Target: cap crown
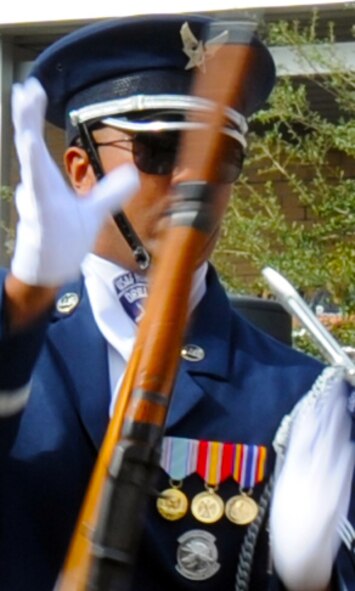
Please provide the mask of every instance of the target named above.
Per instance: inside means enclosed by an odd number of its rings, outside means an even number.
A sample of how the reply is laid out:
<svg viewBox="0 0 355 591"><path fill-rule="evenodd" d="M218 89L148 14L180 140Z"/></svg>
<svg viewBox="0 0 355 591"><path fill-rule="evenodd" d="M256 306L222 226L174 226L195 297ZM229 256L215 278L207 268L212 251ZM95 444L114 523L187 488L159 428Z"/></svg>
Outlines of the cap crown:
<svg viewBox="0 0 355 591"><path fill-rule="evenodd" d="M150 16L103 21L80 29L64 37L44 51L35 62L30 75L39 79L48 96L47 120L64 129L68 110L106 100L138 94L188 94L195 68L187 69L189 58L185 53L181 33L182 25L187 22L196 42L202 44L212 18L184 15L155 15ZM243 90L244 95L238 102L242 107L243 115L248 116L262 105L268 96L274 84L275 70L271 54L255 35L250 42L246 40L243 26L234 35L234 42L244 44L248 42L255 46L255 58L247 75ZM111 84L106 86L108 80Z"/></svg>

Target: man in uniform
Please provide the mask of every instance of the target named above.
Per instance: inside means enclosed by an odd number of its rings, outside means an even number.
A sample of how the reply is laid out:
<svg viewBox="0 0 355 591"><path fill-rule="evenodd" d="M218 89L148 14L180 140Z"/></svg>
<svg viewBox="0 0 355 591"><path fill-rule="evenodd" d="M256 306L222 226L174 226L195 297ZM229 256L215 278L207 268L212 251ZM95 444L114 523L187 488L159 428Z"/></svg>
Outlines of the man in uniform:
<svg viewBox="0 0 355 591"><path fill-rule="evenodd" d="M204 101L188 94L195 69L208 67L208 52L202 41L207 18L177 16L105 21L79 30L55 43L36 60L30 80L14 89L13 118L22 179L16 195L19 218L16 247L10 273L2 273L2 318L0 352L1 468L1 548L0 553L1 591L52 590L63 562L83 497L131 351L147 291L147 271L159 247L159 233L168 205L168 189L186 179L186 171L173 166L180 131L195 124L185 117L189 109L204 110ZM192 313L165 431L158 490L170 489L170 502L162 506L152 498L134 572L133 590L234 590L237 571L237 588L264 591L275 579L270 560L265 514L270 494L269 482L275 460L271 445L281 419L309 389L322 368L319 364L258 331L235 313L208 260L219 234L216 223L205 251L200 253L190 303ZM256 36L251 39L256 55L242 90L241 112L229 109L223 131L228 145L218 176L217 205L223 210L241 167L246 145L246 118L264 103L273 87L275 75L272 57ZM66 186L47 152L42 135L43 114L47 106L46 119L67 131L66 169L75 194ZM118 215L121 202L135 192ZM241 27L239 43L246 43ZM173 516L181 501L185 506Z"/></svg>

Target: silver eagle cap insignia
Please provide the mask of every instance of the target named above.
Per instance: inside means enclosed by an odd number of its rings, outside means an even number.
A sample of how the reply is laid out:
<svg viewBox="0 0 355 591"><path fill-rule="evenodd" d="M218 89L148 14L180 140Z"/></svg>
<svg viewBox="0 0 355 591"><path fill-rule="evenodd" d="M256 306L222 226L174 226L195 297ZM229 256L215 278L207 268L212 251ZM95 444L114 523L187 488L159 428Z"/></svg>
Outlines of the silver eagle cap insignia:
<svg viewBox="0 0 355 591"><path fill-rule="evenodd" d="M180 33L183 45L182 50L189 59L189 60L185 67L186 70L198 67L204 72L206 71L206 61L213 56L228 39L228 30L224 31L220 34L204 43L203 41L197 39L190 29L189 25L186 21L181 28Z"/></svg>

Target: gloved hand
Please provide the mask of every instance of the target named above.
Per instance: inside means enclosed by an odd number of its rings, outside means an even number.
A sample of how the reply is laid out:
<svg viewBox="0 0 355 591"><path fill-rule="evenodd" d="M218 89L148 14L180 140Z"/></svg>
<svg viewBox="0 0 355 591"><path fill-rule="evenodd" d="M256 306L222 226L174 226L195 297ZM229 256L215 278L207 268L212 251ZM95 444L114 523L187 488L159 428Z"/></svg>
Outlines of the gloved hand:
<svg viewBox="0 0 355 591"><path fill-rule="evenodd" d="M117 212L125 201L137 191L139 186L138 175L135 168L129 165L124 165L106 176L85 197L78 197L65 181L49 153L43 137L44 117L47 101L45 92L38 81L32 77L23 84L16 84L13 89L12 98L12 115L15 132L15 143L19 161L21 182L17 188L15 198L19 217L15 250L11 268L13 275L28 285L57 286L74 279L78 275L83 258L92 248L103 222L109 213Z"/></svg>
<svg viewBox="0 0 355 591"><path fill-rule="evenodd" d="M293 423L285 460L276 483L271 506L270 525L271 550L276 571L289 591L319 591L326 588L330 581L333 564L340 544L340 539L337 529L341 515L346 516L350 500L352 476L355 462L355 444L350 441L351 419L347 409L347 386L339 374L339 370L329 367L317 381L318 394L307 401L300 409Z"/></svg>

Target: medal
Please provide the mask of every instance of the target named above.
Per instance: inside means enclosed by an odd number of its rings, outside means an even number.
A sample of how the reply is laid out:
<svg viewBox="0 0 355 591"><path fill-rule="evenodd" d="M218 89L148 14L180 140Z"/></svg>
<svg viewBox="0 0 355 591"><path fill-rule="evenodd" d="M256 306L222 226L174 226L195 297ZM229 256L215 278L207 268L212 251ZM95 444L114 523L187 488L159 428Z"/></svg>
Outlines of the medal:
<svg viewBox="0 0 355 591"><path fill-rule="evenodd" d="M157 501L157 509L161 516L167 520L172 521L178 520L185 516L187 512L188 508L188 500L186 496L182 491L175 487L173 487L165 490L161 493Z"/></svg>
<svg viewBox="0 0 355 591"><path fill-rule="evenodd" d="M214 489L208 486L206 490L196 495L193 499L191 505L191 511L194 517L200 522L210 524L217 522L224 515L224 503L221 497L217 495Z"/></svg>
<svg viewBox="0 0 355 591"><path fill-rule="evenodd" d="M180 519L186 515L189 503L186 495L179 490L180 486L175 486L174 482L181 482L194 473L201 477L205 483L206 490L196 495L191 501L191 512L197 521L207 524L213 524L225 515L233 523L240 525L247 525L256 519L259 509L257 502L245 490L251 491L253 487L264 480L266 472L267 448L259 445L200 440L171 437L163 437L160 465L170 478L170 488L166 489L161 495L157 503L157 508L162 517L172 521ZM216 494L217 487L230 478L238 483L241 491L239 495L231 497L225 507L222 498Z"/></svg>
<svg viewBox="0 0 355 591"><path fill-rule="evenodd" d="M227 501L225 509L225 513L227 518L232 522L238 525L247 525L254 521L258 514L259 509L258 505L254 499L249 496L245 493L240 494L232 497Z"/></svg>

